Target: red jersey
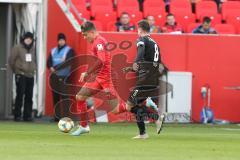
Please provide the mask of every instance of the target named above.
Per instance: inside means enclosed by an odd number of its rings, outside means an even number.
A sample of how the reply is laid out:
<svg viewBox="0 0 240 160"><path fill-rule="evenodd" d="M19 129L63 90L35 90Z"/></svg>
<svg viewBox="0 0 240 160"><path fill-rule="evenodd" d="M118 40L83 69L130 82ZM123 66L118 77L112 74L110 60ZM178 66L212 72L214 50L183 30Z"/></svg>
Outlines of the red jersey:
<svg viewBox="0 0 240 160"><path fill-rule="evenodd" d="M103 66L98 68L100 69L97 72L96 80L101 80L99 81L106 80L110 80L111 67L110 63L111 59L111 57L110 53L106 50L107 44L107 43L106 39L99 35L94 39L94 40L93 44L92 49L93 54L103 63Z"/></svg>
<svg viewBox="0 0 240 160"><path fill-rule="evenodd" d="M86 88L97 90L101 90L104 89L104 90L109 92L110 93L110 97L108 98L115 99L116 97L116 91L115 91L111 81L111 66L110 64L111 60L111 56L109 52L107 50L107 43L106 39L99 35L94 39L92 47L92 51L93 55L94 55L104 64L101 66L97 67L96 72L96 77L95 81L91 82L86 82L83 87Z"/></svg>

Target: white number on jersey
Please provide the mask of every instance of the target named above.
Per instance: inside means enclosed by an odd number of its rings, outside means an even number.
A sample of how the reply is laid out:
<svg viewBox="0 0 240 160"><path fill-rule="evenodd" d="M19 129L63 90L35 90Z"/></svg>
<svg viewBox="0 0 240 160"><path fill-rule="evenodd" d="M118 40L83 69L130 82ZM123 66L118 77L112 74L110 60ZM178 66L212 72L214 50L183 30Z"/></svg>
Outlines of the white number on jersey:
<svg viewBox="0 0 240 160"><path fill-rule="evenodd" d="M104 50L103 45L101 44L97 44L97 50L100 51Z"/></svg>
<svg viewBox="0 0 240 160"><path fill-rule="evenodd" d="M157 44L154 45L155 49L154 60L154 62L158 62L159 60L159 52Z"/></svg>

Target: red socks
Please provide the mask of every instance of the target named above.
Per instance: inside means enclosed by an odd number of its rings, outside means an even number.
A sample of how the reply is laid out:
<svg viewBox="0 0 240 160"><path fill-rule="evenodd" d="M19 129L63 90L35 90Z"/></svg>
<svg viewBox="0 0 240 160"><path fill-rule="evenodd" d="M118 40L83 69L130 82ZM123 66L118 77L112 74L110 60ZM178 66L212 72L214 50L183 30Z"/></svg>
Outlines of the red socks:
<svg viewBox="0 0 240 160"><path fill-rule="evenodd" d="M86 127L88 124L88 118L87 107L85 99L84 101L77 101L77 109L79 113L80 111L80 124L82 127Z"/></svg>

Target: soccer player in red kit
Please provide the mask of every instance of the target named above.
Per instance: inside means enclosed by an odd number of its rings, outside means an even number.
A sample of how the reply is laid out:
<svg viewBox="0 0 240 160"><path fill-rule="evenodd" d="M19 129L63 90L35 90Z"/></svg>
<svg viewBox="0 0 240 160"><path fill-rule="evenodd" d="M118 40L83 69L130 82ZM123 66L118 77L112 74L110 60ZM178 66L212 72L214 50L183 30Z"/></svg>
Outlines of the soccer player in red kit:
<svg viewBox="0 0 240 160"><path fill-rule="evenodd" d="M89 67L87 71L82 73L79 80L81 82L85 81L85 80L90 74L95 74L96 79L92 82L86 82L77 94L76 97L78 110L80 111L80 126L70 134L74 136L78 136L84 133L90 132L90 128L88 124L88 114L87 110L86 99L96 94L100 91L105 91L101 93L107 94L107 99L105 99L110 105L111 112L115 113L119 113L127 111L127 105L123 102L118 99L114 90L111 78L111 56L106 47L108 42L101 36L100 36L92 22L86 21L81 27L83 36L86 40L92 44L92 51L93 55L97 57L98 60L90 67ZM150 97L147 100L148 103L152 101ZM148 105L151 107L154 105Z"/></svg>
<svg viewBox="0 0 240 160"><path fill-rule="evenodd" d="M96 30L95 25L91 22L87 21L81 26L82 32L83 35L86 40L92 44L92 50L93 55L97 57L98 59L95 63L95 64L90 67L89 67L87 71L82 73L80 77L79 81L82 82L91 74L96 74L96 76L95 81L91 82L86 82L77 94L76 97L78 110L80 111L80 125L78 129L72 133L70 135L77 136L84 133L88 133L90 130L88 123L88 117L86 101L87 98L97 93L102 90L107 94L109 93L112 97L109 101L111 106L113 107L113 111L113 112L117 112L119 111L114 111L114 109L120 108L118 106L119 103L115 93L114 92L113 86L111 80L111 57L110 53L106 50L107 42ZM126 104L122 104L123 108Z"/></svg>

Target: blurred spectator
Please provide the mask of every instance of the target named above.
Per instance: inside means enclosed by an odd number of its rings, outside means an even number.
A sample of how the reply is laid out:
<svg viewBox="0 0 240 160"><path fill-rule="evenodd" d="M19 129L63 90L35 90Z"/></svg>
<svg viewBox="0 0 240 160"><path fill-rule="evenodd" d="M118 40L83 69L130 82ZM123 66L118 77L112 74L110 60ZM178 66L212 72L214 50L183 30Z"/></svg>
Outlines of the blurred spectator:
<svg viewBox="0 0 240 160"><path fill-rule="evenodd" d="M196 3L202 0L190 0L190 2L192 6L192 12L195 13L196 13Z"/></svg>
<svg viewBox="0 0 240 160"><path fill-rule="evenodd" d="M218 7L218 12L220 13L221 12L222 4L222 3L228 1L226 0L213 0L211 1L215 1ZM200 2L198 1L203 1L201 0L190 0L190 1L192 4L193 9L193 13L195 13L195 12L196 8L195 10L196 6L196 3Z"/></svg>
<svg viewBox="0 0 240 160"><path fill-rule="evenodd" d="M58 70L57 71L57 67L58 67L74 56L74 52L73 49L66 44L66 37L63 33L59 33L57 38L58 42L58 45L52 49L47 61L47 66L51 73L56 75L50 77L53 78L49 80L53 83L50 84L56 84L59 82L64 82L70 74L72 68L68 67ZM53 109L55 109L55 114L54 121L58 121L60 117L58 116L68 116L69 110L69 105L66 101L62 101L62 100L70 98L67 96L60 93L65 93L64 88L64 86L58 85L57 84L55 89L54 87L52 91L53 97L54 107L58 107ZM59 102L63 102L64 103L59 103ZM60 114L63 113L64 115Z"/></svg>
<svg viewBox="0 0 240 160"><path fill-rule="evenodd" d="M86 8L89 9L90 9L91 4L91 0L85 0L86 2Z"/></svg>
<svg viewBox="0 0 240 160"><path fill-rule="evenodd" d="M15 102L14 119L16 121L20 121L22 116L22 105L24 101L23 120L26 121L32 121L32 107L33 103L32 99L33 97L34 77L34 73L35 75L37 65L36 64L36 56L33 38L33 34L31 32L27 32L23 37L20 44L17 45L13 47L12 52L9 59L9 63L11 68L15 74L16 90L16 98Z"/></svg>
<svg viewBox="0 0 240 160"><path fill-rule="evenodd" d="M226 0L214 0L217 4L218 8L218 12L221 13L222 5L222 3L228 1Z"/></svg>
<svg viewBox="0 0 240 160"><path fill-rule="evenodd" d="M193 31L194 34L217 34L216 30L215 29L211 27L211 19L208 17L204 17L203 19L203 23L195 29Z"/></svg>
<svg viewBox="0 0 240 160"><path fill-rule="evenodd" d="M130 22L130 16L127 12L123 12L120 17L120 20L115 24L116 26L116 30L119 32L130 32L135 30L135 25L131 23Z"/></svg>
<svg viewBox="0 0 240 160"><path fill-rule="evenodd" d="M179 34L183 32L183 30L181 26L179 25L178 24L175 20L175 18L173 14L169 13L166 17L166 22L164 26L162 28L162 32L165 33L172 33Z"/></svg>
<svg viewBox="0 0 240 160"><path fill-rule="evenodd" d="M160 27L155 25L155 21L154 16L149 16L148 15L147 20L150 26L150 33L160 33L161 32Z"/></svg>
<svg viewBox="0 0 240 160"><path fill-rule="evenodd" d="M168 14L170 10L170 6L171 0L163 0L165 3L165 9Z"/></svg>
<svg viewBox="0 0 240 160"><path fill-rule="evenodd" d="M143 6L144 0L138 0L139 4L139 7L140 11L143 11Z"/></svg>
<svg viewBox="0 0 240 160"><path fill-rule="evenodd" d="M112 0L113 2L113 7L116 8L117 6L117 0Z"/></svg>

